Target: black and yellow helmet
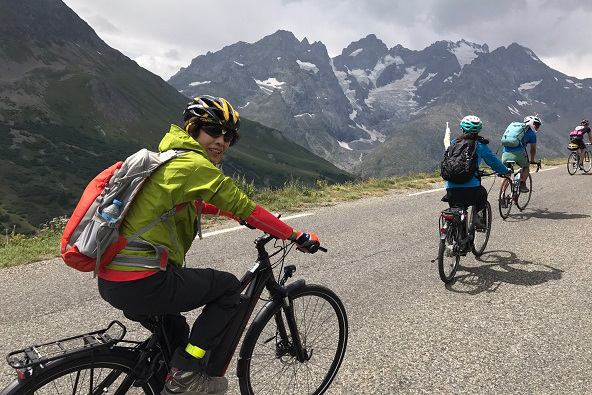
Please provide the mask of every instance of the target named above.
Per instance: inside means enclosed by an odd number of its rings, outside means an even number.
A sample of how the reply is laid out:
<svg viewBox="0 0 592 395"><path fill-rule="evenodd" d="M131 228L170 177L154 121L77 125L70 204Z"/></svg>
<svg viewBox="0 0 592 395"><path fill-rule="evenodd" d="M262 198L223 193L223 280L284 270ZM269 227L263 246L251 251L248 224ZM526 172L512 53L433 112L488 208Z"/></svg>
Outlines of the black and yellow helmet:
<svg viewBox="0 0 592 395"><path fill-rule="evenodd" d="M185 122L192 117L198 117L203 124L217 124L228 130L238 132L240 125L239 113L235 110L229 102L223 98L219 97L215 97L207 95L203 95L194 98L187 106L183 113L183 118Z"/></svg>

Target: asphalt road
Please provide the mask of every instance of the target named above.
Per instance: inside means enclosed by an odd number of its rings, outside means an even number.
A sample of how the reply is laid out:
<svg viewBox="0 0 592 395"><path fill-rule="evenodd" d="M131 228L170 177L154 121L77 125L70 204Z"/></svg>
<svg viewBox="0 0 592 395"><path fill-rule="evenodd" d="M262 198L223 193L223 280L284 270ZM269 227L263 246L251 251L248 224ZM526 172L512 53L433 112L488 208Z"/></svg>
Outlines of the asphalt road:
<svg viewBox="0 0 592 395"><path fill-rule="evenodd" d="M331 287L343 300L349 317L350 337L346 358L329 394L412 394L435 393L462 394L583 394L592 392L592 269L589 258L588 239L592 213L592 175L568 175L564 166L534 174L534 193L529 207L520 214L516 209L508 220L502 221L497 213L498 179L489 195L494 209L493 229L487 250L480 261L469 255L462 259L456 282L445 287L437 273L438 214L445 205L439 200L443 191L404 192L311 210L307 216L286 220L296 228L316 232L329 251L325 254L290 254L288 261L299 266L295 277ZM100 299L91 275L76 272L56 260L0 270L0 355L21 347L104 327L113 319L120 319L127 324L132 338L142 336L143 332ZM189 266L208 266L230 271L240 277L251 265L256 255L252 242L258 233L247 228L211 236L196 242L187 257ZM0 387L7 385L15 376L4 363L0 368ZM228 374L231 387L229 394L238 393L233 367Z"/></svg>

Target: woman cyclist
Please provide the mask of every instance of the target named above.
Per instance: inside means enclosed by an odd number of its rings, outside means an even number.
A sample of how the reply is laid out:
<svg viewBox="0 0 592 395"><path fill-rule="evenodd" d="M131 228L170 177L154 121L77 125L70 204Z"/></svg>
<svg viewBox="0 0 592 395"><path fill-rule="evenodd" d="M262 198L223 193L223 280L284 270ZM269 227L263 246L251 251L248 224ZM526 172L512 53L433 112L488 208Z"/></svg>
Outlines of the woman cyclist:
<svg viewBox="0 0 592 395"><path fill-rule="evenodd" d="M481 211L485 208L487 199L487 191L481 184L480 178L477 173L469 181L462 184L454 183L447 180L446 185L447 195L442 199L448 202L450 207L458 204L468 207L474 205L477 213L474 219L476 229L484 229L485 225ZM482 158L495 172L501 175L511 172L495 155L487 145L489 141L479 134L482 128L482 123L479 117L472 115L468 115L463 118L460 123L461 133L456 139L469 140L475 140L477 144L476 152L478 156L478 166L480 166Z"/></svg>
<svg viewBox="0 0 592 395"><path fill-rule="evenodd" d="M226 215L280 238L295 241L302 251L314 253L320 247L316 234L296 231L263 208L252 202L217 166L227 149L239 140L239 115L226 99L209 96L200 96L191 101L183 112L184 128L173 125L160 143L159 151L174 149L188 151L159 167L145 182L131 206L120 228L122 237L129 237L148 224L157 216L183 203L192 202L166 222L159 223L141 236L141 240L148 248L144 251L125 249L107 265L99 270L99 291L101 296L113 306L123 311L126 316L140 321L147 316L162 315L167 337L176 348L171 362L172 368L161 394L223 394L227 389L227 380L223 377L209 377L204 369L208 351L214 348L230 320L239 302L239 281L233 274L208 268L185 268L185 255L199 231L199 218L201 213ZM129 265L130 259L154 261L154 251L165 251L169 261L166 270ZM182 313L201 307L205 306L190 331ZM207 267L208 262L202 261L199 266Z"/></svg>

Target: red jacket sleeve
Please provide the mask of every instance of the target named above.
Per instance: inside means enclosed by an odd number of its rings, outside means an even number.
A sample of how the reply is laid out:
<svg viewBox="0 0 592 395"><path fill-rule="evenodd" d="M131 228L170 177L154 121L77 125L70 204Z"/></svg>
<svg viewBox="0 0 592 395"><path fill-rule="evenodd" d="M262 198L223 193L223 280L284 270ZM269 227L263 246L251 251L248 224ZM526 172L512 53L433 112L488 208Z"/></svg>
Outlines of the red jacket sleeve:
<svg viewBox="0 0 592 395"><path fill-rule="evenodd" d="M229 217L234 219L238 221L241 219L237 217L235 217L232 213L228 212L225 212L221 211L218 207L210 203L202 202L202 214L207 215L217 215ZM199 210L198 206L199 202L197 200L193 202L195 203L197 209Z"/></svg>
<svg viewBox="0 0 592 395"><path fill-rule="evenodd" d="M261 206L257 205L256 206L253 212L245 221L256 228L284 240L288 239L293 234L293 228L286 224Z"/></svg>

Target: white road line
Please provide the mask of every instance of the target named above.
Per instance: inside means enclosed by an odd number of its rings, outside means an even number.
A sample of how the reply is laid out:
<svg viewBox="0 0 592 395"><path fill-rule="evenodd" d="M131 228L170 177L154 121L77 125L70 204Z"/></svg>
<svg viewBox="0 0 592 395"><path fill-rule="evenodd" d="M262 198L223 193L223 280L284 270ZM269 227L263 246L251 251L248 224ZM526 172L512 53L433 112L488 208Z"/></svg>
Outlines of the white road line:
<svg viewBox="0 0 592 395"><path fill-rule="evenodd" d="M210 232L202 234L203 239L204 238L221 234L248 228L247 228L243 226L238 226L234 227ZM313 213L300 213L302 214L297 214L290 216L281 218L283 221L292 219L302 217L313 215Z"/></svg>
<svg viewBox="0 0 592 395"><path fill-rule="evenodd" d="M429 193L441 191L445 190L447 188L437 188L439 189L435 189L424 191L418 192L407 195L409 196L414 196Z"/></svg>
<svg viewBox="0 0 592 395"><path fill-rule="evenodd" d="M539 172L541 172L549 170L553 170L559 168L558 166L554 166L556 167L547 168L539 170Z"/></svg>

